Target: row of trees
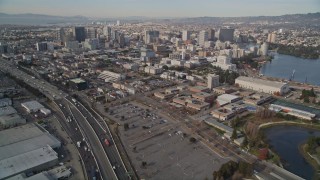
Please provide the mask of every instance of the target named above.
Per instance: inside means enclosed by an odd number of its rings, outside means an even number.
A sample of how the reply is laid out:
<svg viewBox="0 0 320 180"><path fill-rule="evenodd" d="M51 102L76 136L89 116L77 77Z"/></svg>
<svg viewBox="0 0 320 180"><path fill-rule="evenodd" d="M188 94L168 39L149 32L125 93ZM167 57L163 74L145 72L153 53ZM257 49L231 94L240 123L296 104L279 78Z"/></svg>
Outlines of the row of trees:
<svg viewBox="0 0 320 180"><path fill-rule="evenodd" d="M319 51L320 47L320 46L315 47L309 46L305 46L301 45L297 46L288 45L276 44L270 44L269 47L269 49L277 49L277 52L280 54L284 54L293 56L298 57L306 58L311 59L318 59L320 55Z"/></svg>
<svg viewBox="0 0 320 180"><path fill-rule="evenodd" d="M253 166L247 162L241 161L239 163L232 161L230 161L222 165L218 171L214 171L213 174L213 179L215 180L234 179L250 178L252 176L253 172Z"/></svg>
<svg viewBox="0 0 320 180"><path fill-rule="evenodd" d="M314 154L319 153L320 156L320 152L317 152L320 146L320 137L317 137L313 136L311 137L307 140L306 147L306 151L310 153L310 154Z"/></svg>

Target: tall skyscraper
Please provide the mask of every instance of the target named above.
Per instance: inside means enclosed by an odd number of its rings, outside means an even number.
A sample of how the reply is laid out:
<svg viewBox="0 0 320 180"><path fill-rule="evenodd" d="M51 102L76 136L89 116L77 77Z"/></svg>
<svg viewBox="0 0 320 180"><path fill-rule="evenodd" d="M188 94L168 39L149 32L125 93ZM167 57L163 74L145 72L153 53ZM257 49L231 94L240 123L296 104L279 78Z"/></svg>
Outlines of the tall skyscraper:
<svg viewBox="0 0 320 180"><path fill-rule="evenodd" d="M185 29L182 33L182 40L185 41L190 40L190 36L191 32L186 30Z"/></svg>
<svg viewBox="0 0 320 180"><path fill-rule="evenodd" d="M208 82L207 81L208 88L212 89L213 88L218 87L220 85L219 80L219 75L212 74L208 74L207 78Z"/></svg>
<svg viewBox="0 0 320 180"><path fill-rule="evenodd" d="M121 33L121 35L120 33L117 39L117 43L118 42L120 47L123 48L125 45L125 39L124 34Z"/></svg>
<svg viewBox="0 0 320 180"><path fill-rule="evenodd" d="M117 30L112 30L111 33L111 40L117 40L119 36L119 31Z"/></svg>
<svg viewBox="0 0 320 180"><path fill-rule="evenodd" d="M107 40L110 40L111 34L111 27L107 26L106 25L103 29L103 34L106 36Z"/></svg>
<svg viewBox="0 0 320 180"><path fill-rule="evenodd" d="M260 50L260 55L265 56L267 56L268 52L268 44L269 43L265 42L261 45Z"/></svg>
<svg viewBox="0 0 320 180"><path fill-rule="evenodd" d="M84 27L74 27L73 30L73 35L76 41L77 40L79 42L80 42L84 41L86 36L85 29Z"/></svg>
<svg viewBox="0 0 320 180"><path fill-rule="evenodd" d="M156 42L156 39L159 38L159 33L160 35L159 31L145 31L145 43L147 44Z"/></svg>
<svg viewBox="0 0 320 180"><path fill-rule="evenodd" d="M219 40L222 41L233 41L234 39L234 29L230 28L221 28L219 31Z"/></svg>
<svg viewBox="0 0 320 180"><path fill-rule="evenodd" d="M96 37L96 29L93 27L89 27L91 28L86 28L86 38L91 39L97 38Z"/></svg>
<svg viewBox="0 0 320 180"><path fill-rule="evenodd" d="M206 40L207 42L208 40L208 32L204 30L200 31L198 39L199 42L197 43L201 46L204 46Z"/></svg>
<svg viewBox="0 0 320 180"><path fill-rule="evenodd" d="M36 43L37 52L38 51L47 51L48 50L48 46L47 42L43 42L39 43L40 42Z"/></svg>
<svg viewBox="0 0 320 180"><path fill-rule="evenodd" d="M213 41L215 38L215 30L213 29L209 29L208 34L208 40Z"/></svg>
<svg viewBox="0 0 320 180"><path fill-rule="evenodd" d="M117 26L120 26L121 25L120 20L117 20Z"/></svg>
<svg viewBox="0 0 320 180"><path fill-rule="evenodd" d="M269 33L268 36L267 42L271 43L275 43L276 41L276 34L274 33Z"/></svg>

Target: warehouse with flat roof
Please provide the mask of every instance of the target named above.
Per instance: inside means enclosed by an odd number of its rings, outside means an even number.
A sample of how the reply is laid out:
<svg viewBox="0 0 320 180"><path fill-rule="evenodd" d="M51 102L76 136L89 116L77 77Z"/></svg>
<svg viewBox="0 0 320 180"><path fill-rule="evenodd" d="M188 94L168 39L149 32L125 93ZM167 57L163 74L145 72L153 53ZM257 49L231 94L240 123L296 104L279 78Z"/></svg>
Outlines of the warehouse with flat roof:
<svg viewBox="0 0 320 180"><path fill-rule="evenodd" d="M249 89L256 91L270 94L275 95L280 94L278 95L282 95L288 92L289 91L289 87L287 83L285 83L274 81L265 80L251 77L240 76L235 80L235 84L242 88Z"/></svg>
<svg viewBox="0 0 320 180"><path fill-rule="evenodd" d="M61 147L61 142L56 138L41 127L37 125L33 124L28 124L26 125L20 126L5 130L0 131L0 160L2 160L14 156L38 149L44 147L48 145L54 149Z"/></svg>
<svg viewBox="0 0 320 180"><path fill-rule="evenodd" d="M25 172L40 171L56 165L58 162L58 154L49 146L44 146L46 147L39 148L32 151L29 151L25 153L14 156L1 160L0 161L0 179L3 179L11 177L19 174L23 172Z"/></svg>
<svg viewBox="0 0 320 180"><path fill-rule="evenodd" d="M29 112L30 113L39 111L42 107L43 108L45 107L37 101L27 101L29 102L21 103L21 106L25 108L27 112Z"/></svg>

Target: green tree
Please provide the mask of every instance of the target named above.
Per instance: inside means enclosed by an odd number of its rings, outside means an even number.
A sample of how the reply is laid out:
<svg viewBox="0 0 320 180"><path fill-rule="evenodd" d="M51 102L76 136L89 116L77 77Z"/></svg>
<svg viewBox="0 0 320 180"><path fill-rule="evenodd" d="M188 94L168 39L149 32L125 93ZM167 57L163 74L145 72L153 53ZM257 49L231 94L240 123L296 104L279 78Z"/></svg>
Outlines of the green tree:
<svg viewBox="0 0 320 180"><path fill-rule="evenodd" d="M244 139L242 145L242 147L247 147L248 143L248 139L246 135L245 134Z"/></svg>
<svg viewBox="0 0 320 180"><path fill-rule="evenodd" d="M168 70L170 68L166 65L165 65L161 68L164 70Z"/></svg>
<svg viewBox="0 0 320 180"><path fill-rule="evenodd" d="M234 127L231 137L232 141L233 140L237 138L237 131Z"/></svg>
<svg viewBox="0 0 320 180"><path fill-rule="evenodd" d="M128 123L124 123L124 129L126 132L129 128L129 124Z"/></svg>
<svg viewBox="0 0 320 180"><path fill-rule="evenodd" d="M197 141L196 138L192 137L191 136L189 140L191 143L195 143Z"/></svg>

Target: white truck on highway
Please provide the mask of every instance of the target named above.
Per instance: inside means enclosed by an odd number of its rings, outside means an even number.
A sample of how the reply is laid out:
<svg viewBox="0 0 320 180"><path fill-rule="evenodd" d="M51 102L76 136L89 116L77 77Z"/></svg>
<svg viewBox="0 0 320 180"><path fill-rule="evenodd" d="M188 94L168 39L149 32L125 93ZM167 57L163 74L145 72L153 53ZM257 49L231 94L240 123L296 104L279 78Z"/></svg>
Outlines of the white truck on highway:
<svg viewBox="0 0 320 180"><path fill-rule="evenodd" d="M77 102L76 99L72 98L72 100L75 104Z"/></svg>
<svg viewBox="0 0 320 180"><path fill-rule="evenodd" d="M77 141L77 145L79 149L81 146L81 141Z"/></svg>

